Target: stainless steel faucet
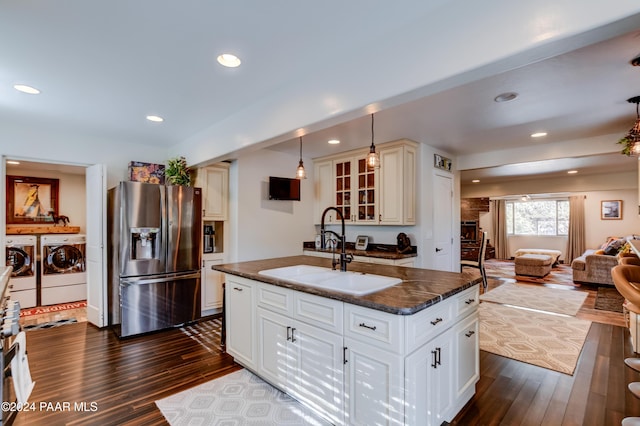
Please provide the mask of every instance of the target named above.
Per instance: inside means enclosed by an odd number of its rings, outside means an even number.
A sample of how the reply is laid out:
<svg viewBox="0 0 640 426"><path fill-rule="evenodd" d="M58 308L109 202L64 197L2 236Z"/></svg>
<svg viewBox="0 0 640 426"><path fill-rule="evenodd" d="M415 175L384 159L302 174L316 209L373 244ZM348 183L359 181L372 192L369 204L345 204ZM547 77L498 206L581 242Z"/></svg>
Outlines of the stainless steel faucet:
<svg viewBox="0 0 640 426"><path fill-rule="evenodd" d="M340 241L341 246L340 261L340 271L347 271L347 264L353 260L353 256L346 253L345 220L340 210L335 207L328 207L322 212L321 223L321 248L326 249L325 233L329 233L335 235ZM341 227L342 235L339 235L333 231L329 230L325 230L325 214L331 210L335 210L337 213L341 221ZM333 269L335 269L337 263L334 259L332 262Z"/></svg>

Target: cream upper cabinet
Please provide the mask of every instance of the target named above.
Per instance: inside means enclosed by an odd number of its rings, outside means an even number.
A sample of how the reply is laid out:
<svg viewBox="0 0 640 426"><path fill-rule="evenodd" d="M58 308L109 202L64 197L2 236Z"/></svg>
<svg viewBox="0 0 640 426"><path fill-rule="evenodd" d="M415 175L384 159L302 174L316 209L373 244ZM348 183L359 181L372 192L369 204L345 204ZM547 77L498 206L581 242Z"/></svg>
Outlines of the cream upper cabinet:
<svg viewBox="0 0 640 426"><path fill-rule="evenodd" d="M366 163L367 149L357 150L318 159L314 162L315 211L314 222L319 225L323 210L330 206L338 208L348 224L389 225L415 225L415 202L416 156L417 144L408 139L377 145L381 158L381 167L377 169L369 169ZM325 218L326 223L339 223L336 212L330 211Z"/></svg>
<svg viewBox="0 0 640 426"><path fill-rule="evenodd" d="M417 222L415 217L416 207L416 144L408 141L396 144L391 144L379 147L381 166L379 170L380 176L380 188L379 223L383 225L413 225Z"/></svg>
<svg viewBox="0 0 640 426"><path fill-rule="evenodd" d="M333 178L333 160L327 160L323 161L314 162L314 224L321 224L321 215L325 208L334 205ZM331 213L335 218L335 211ZM329 217L325 218L328 222Z"/></svg>
<svg viewBox="0 0 640 426"><path fill-rule="evenodd" d="M227 163L220 163L215 165L204 167L197 170L195 186L203 188L203 220L212 220L223 221L228 219L228 206L229 166Z"/></svg>

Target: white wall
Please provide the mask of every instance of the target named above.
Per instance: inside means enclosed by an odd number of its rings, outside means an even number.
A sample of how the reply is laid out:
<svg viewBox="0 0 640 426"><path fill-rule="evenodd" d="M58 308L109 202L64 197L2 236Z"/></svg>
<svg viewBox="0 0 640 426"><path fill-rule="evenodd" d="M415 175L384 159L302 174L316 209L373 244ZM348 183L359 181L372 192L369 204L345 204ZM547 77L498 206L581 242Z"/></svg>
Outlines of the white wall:
<svg viewBox="0 0 640 426"><path fill-rule="evenodd" d="M299 158L291 155L269 150L261 150L243 154L232 165L230 176L230 224L231 228L230 243L230 261L244 261L302 254L303 241L313 241L315 234L313 223L313 168L311 159L304 160L308 178L301 181L301 201L284 201L268 200L268 176L287 177L294 178Z"/></svg>
<svg viewBox="0 0 640 426"><path fill-rule="evenodd" d="M127 169L129 161L139 161L165 164L167 159L167 149L138 144L133 140L120 140L107 137L98 138L83 134L82 129L67 129L36 127L26 123L17 123L0 120L0 138L1 143L0 154L11 158L42 162L70 164L85 166L96 164L105 164L107 168L107 187L114 187L119 181L127 179Z"/></svg>

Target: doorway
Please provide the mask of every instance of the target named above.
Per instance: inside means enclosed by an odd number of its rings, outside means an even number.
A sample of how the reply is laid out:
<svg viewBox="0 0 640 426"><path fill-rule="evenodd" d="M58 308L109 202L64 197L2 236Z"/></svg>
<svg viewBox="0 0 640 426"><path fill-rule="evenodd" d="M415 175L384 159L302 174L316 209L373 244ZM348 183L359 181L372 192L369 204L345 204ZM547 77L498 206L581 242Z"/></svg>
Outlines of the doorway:
<svg viewBox="0 0 640 426"><path fill-rule="evenodd" d="M104 283L104 228L105 220L104 199L106 192L106 174L103 165L86 165L53 163L37 159L8 158L4 157L2 163L2 176L5 181L7 176L24 176L57 179L58 187L56 204L58 211L54 213L57 217L66 216L69 221L57 221L54 226L53 221L39 224L52 227L44 228L44 234L49 230L59 235L86 235L86 293L84 297L87 307L79 307L77 301L69 301L69 306L61 306L60 309L67 308L75 310L79 320L86 320L99 327L106 326L106 315ZM7 237L7 229L13 227L12 223L7 224L7 206L5 202L1 218L2 252L6 256L5 249ZM46 308L34 313L45 315L36 321L44 322L48 312L53 310ZM59 233L64 225L64 232L71 232L72 234ZM39 297L37 305L44 305ZM42 264L40 259L38 266ZM26 222L23 226L28 227Z"/></svg>

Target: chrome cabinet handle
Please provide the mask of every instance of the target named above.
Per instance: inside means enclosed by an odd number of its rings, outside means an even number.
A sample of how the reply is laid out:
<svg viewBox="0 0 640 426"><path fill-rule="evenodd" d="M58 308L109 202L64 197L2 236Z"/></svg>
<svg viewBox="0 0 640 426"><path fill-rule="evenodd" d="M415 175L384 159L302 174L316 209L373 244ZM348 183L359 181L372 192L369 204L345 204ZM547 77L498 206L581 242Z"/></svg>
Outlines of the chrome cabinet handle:
<svg viewBox="0 0 640 426"><path fill-rule="evenodd" d="M434 326L443 321L443 319L441 318L437 318L433 321L430 321L431 324L434 325Z"/></svg>
<svg viewBox="0 0 640 426"><path fill-rule="evenodd" d="M346 355L347 349L348 349L347 347L343 347L343 364L346 364L348 361Z"/></svg>
<svg viewBox="0 0 640 426"><path fill-rule="evenodd" d="M290 336L291 328L289 325L287 328L287 341L290 341L291 339L291 334Z"/></svg>
<svg viewBox="0 0 640 426"><path fill-rule="evenodd" d="M296 340L294 335L296 328L291 328L291 342L295 342Z"/></svg>

